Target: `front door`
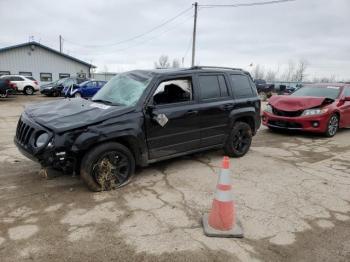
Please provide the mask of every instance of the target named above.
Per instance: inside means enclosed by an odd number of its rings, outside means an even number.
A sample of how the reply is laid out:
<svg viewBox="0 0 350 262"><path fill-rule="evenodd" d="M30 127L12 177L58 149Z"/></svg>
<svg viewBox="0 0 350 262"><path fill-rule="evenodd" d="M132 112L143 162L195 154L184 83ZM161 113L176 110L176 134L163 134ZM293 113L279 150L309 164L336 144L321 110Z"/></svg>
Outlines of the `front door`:
<svg viewBox="0 0 350 262"><path fill-rule="evenodd" d="M183 153L191 150L196 149L200 146L200 136L199 125L198 104L196 101L196 94L191 76L186 76L170 79L165 79L158 84L145 110L145 120L147 141L150 159L154 159Z"/></svg>

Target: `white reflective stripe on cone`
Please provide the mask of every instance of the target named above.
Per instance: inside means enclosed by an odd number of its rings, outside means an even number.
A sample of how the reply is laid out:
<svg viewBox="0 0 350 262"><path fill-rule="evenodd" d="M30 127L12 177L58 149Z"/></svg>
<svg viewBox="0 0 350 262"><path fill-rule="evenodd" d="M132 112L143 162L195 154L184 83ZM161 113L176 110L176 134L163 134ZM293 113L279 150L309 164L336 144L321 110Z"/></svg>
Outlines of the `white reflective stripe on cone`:
<svg viewBox="0 0 350 262"><path fill-rule="evenodd" d="M216 200L219 201L224 202L228 202L233 201L233 195L231 190L228 191L216 190L215 197Z"/></svg>
<svg viewBox="0 0 350 262"><path fill-rule="evenodd" d="M231 185L231 173L229 169L222 169L219 177L219 181L218 184L222 184Z"/></svg>

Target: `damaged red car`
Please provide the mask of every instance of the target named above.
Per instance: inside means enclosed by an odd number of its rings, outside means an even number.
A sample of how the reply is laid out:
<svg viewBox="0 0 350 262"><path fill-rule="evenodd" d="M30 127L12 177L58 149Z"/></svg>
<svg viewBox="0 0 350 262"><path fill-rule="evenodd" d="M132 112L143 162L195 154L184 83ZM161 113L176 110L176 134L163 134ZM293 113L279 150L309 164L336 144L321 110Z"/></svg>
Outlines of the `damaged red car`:
<svg viewBox="0 0 350 262"><path fill-rule="evenodd" d="M298 130L310 132L322 133L328 137L334 136L340 128L350 127L350 85L341 83L324 83L320 84L314 84L306 85L290 95L274 96L270 98L262 116L263 124L273 130L281 129L294 130Z"/></svg>

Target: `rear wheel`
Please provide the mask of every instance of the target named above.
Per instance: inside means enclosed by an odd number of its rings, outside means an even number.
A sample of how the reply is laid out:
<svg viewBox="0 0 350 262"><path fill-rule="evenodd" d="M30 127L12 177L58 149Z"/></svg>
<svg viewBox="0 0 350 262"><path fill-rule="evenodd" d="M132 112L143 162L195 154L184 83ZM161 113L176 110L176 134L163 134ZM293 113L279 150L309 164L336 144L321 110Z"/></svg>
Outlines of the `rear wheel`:
<svg viewBox="0 0 350 262"><path fill-rule="evenodd" d="M90 190L95 191L103 191L115 189L127 184L134 173L135 167L135 160L133 155L127 147L115 142L110 142L99 145L87 152L82 160L80 174L82 179L87 185Z"/></svg>
<svg viewBox="0 0 350 262"><path fill-rule="evenodd" d="M334 114L330 117L330 118L328 122L327 129L325 133L326 136L329 137L333 137L337 132L339 128L339 119L338 115Z"/></svg>
<svg viewBox="0 0 350 262"><path fill-rule="evenodd" d="M26 86L28 87L25 87L23 91L25 95L33 95L34 93L34 88L30 86Z"/></svg>
<svg viewBox="0 0 350 262"><path fill-rule="evenodd" d="M252 130L249 124L248 124L244 122L236 122L233 127L230 133L226 143L224 147L224 150L227 155L231 157L241 157L245 155L248 151L250 147L252 140Z"/></svg>

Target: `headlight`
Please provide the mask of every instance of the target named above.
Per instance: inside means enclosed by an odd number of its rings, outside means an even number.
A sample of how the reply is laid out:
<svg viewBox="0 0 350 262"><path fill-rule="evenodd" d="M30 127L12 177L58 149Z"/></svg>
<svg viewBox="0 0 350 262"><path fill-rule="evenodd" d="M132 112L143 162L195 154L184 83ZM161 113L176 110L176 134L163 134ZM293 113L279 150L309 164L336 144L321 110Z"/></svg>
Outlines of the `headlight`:
<svg viewBox="0 0 350 262"><path fill-rule="evenodd" d="M308 109L303 111L302 116L320 115L321 114L325 113L329 110L328 109L316 108L312 109Z"/></svg>
<svg viewBox="0 0 350 262"><path fill-rule="evenodd" d="M269 113L273 113L273 110L271 105L267 104L264 111Z"/></svg>
<svg viewBox="0 0 350 262"><path fill-rule="evenodd" d="M37 138L35 142L35 146L38 147L43 147L41 146L45 145L49 138L49 135L47 133L44 133L40 134Z"/></svg>

